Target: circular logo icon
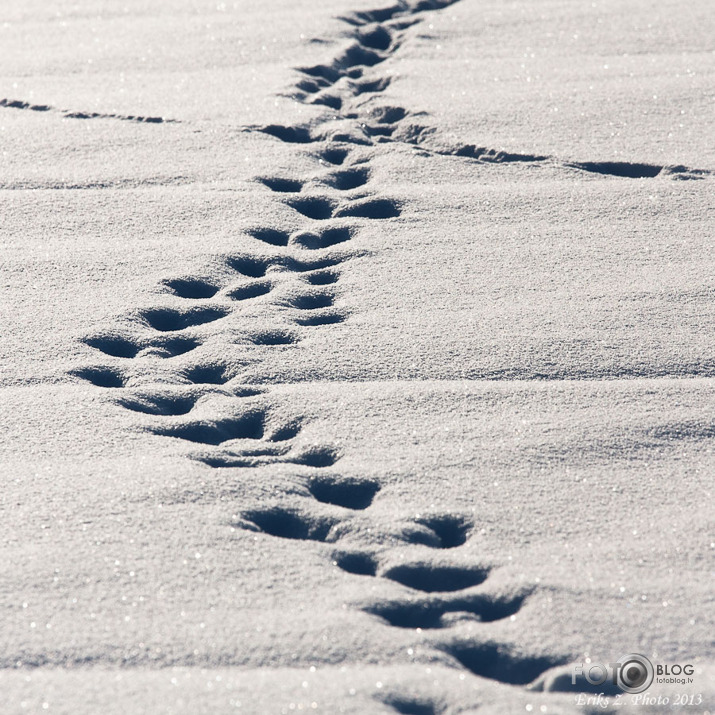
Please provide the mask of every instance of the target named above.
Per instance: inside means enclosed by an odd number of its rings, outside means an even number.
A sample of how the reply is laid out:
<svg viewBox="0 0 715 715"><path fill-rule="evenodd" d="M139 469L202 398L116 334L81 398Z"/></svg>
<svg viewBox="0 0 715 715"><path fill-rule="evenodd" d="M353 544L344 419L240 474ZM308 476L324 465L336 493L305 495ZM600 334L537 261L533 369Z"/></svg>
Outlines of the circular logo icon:
<svg viewBox="0 0 715 715"><path fill-rule="evenodd" d="M617 685L624 693L635 694L640 693L646 690L652 683L654 676L654 669L652 664L649 659L640 654L628 654L620 659L618 662L620 666L617 672Z"/></svg>

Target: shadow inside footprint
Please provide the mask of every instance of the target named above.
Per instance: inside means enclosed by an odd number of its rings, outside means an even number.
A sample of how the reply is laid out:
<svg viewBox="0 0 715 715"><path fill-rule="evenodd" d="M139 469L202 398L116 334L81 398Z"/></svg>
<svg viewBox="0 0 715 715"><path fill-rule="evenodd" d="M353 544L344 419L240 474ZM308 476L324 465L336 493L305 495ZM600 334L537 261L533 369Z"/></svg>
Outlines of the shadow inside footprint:
<svg viewBox="0 0 715 715"><path fill-rule="evenodd" d="M394 627L414 629L437 629L447 627L450 623L445 622L444 616L452 613L455 617L468 617L481 622L493 622L511 616L519 611L525 598L524 594L511 597L493 597L483 594L475 594L470 596L447 599L433 598L429 600L421 599L383 602L371 605L363 610L381 618Z"/></svg>
<svg viewBox="0 0 715 715"><path fill-rule="evenodd" d="M323 249L349 240L352 238L354 230L348 227L334 227L318 232L304 231L296 234L292 237L291 242L303 248L311 250Z"/></svg>
<svg viewBox="0 0 715 715"><path fill-rule="evenodd" d="M290 257L286 257L283 261L283 264L287 270L294 272L305 272L319 270L337 265L347 260L348 256L337 256L325 257L312 260L301 260Z"/></svg>
<svg viewBox="0 0 715 715"><path fill-rule="evenodd" d="M513 685L525 685L532 682L548 669L561 665L566 662L565 658L550 656L528 656L513 652L506 645L494 643L455 642L441 646L442 650L453 657L468 670L477 676Z"/></svg>
<svg viewBox="0 0 715 715"><path fill-rule="evenodd" d="M87 345L111 356L123 358L134 358L141 349L141 345L133 340L116 335L99 335L86 338L82 341Z"/></svg>
<svg viewBox="0 0 715 715"><path fill-rule="evenodd" d="M106 388L122 388L126 383L126 379L122 372L113 368L107 367L85 367L72 370L69 374L87 381L96 386Z"/></svg>
<svg viewBox="0 0 715 715"><path fill-rule="evenodd" d="M248 340L255 345L270 346L288 345L297 343L299 339L296 335L287 331L278 329L261 331L248 336Z"/></svg>
<svg viewBox="0 0 715 715"><path fill-rule="evenodd" d="M339 190L344 191L353 189L365 185L369 179L369 171L364 168L357 168L336 172L328 176L323 180L325 184Z"/></svg>
<svg viewBox="0 0 715 715"><path fill-rule="evenodd" d="M334 213L335 217L360 217L372 219L385 219L399 216L401 212L397 202L389 199L368 199L357 201L341 208Z"/></svg>
<svg viewBox="0 0 715 715"><path fill-rule="evenodd" d="M312 514L293 509L288 509L277 506L269 509L249 511L242 514L243 518L254 525L262 532L281 538L321 541L325 541L331 528L339 521L327 516Z"/></svg>
<svg viewBox="0 0 715 715"><path fill-rule="evenodd" d="M259 131L268 134L277 138L284 142L291 143L308 143L313 141L308 128L300 126L295 127L276 125L269 125L259 128Z"/></svg>
<svg viewBox="0 0 715 715"><path fill-rule="evenodd" d="M466 518L449 514L438 515L430 515L416 519L416 523L423 525L435 533L440 543L440 548L453 548L461 545L465 543L473 524Z"/></svg>
<svg viewBox="0 0 715 715"><path fill-rule="evenodd" d="M232 270L248 277L258 278L264 276L272 260L243 254L233 255L226 257L225 261L227 266Z"/></svg>
<svg viewBox="0 0 715 715"><path fill-rule="evenodd" d="M313 196L290 200L287 203L294 209L306 217L317 220L324 220L331 217L336 204L333 200L323 197Z"/></svg>
<svg viewBox="0 0 715 715"><path fill-rule="evenodd" d="M362 575L375 576L377 571L377 561L373 555L365 552L354 551L352 552L336 552L333 556L333 563L342 570L355 575Z"/></svg>
<svg viewBox="0 0 715 715"><path fill-rule="evenodd" d="M146 414L174 416L186 414L191 411L201 395L197 394L186 395L166 393L162 394L139 394L128 397L122 397L117 403L128 409Z"/></svg>
<svg viewBox="0 0 715 715"><path fill-rule="evenodd" d="M249 228L246 231L249 235L258 240L273 246L285 246L288 244L289 234L283 230L266 227Z"/></svg>
<svg viewBox="0 0 715 715"><path fill-rule="evenodd" d="M175 357L189 352L195 349L201 345L201 340L189 337L175 337L165 338L162 336L152 341L148 347L153 355L166 358Z"/></svg>
<svg viewBox="0 0 715 715"><path fill-rule="evenodd" d="M309 490L313 497L318 501L356 510L362 510L368 508L371 504L375 495L380 489L379 484L371 480L351 478L338 478L325 476L311 479L308 485Z"/></svg>
<svg viewBox="0 0 715 715"><path fill-rule="evenodd" d="M288 460L293 463L311 467L322 468L332 466L339 459L340 455L338 451L329 447L311 447L304 450L296 456Z"/></svg>
<svg viewBox="0 0 715 715"><path fill-rule="evenodd" d="M384 577L411 588L425 592L449 592L465 589L483 583L488 575L490 569L468 566L442 566L425 563L416 563L414 564L402 564L392 567L382 574Z"/></svg>
<svg viewBox="0 0 715 715"><path fill-rule="evenodd" d="M312 285L326 285L336 283L339 278L339 274L337 271L323 270L305 275L305 280Z"/></svg>
<svg viewBox="0 0 715 715"><path fill-rule="evenodd" d="M182 330L186 328L214 321L226 316L230 311L224 308L212 307L196 307L185 311L167 308L148 309L141 312L140 317L152 328L161 332L169 332Z"/></svg>
<svg viewBox="0 0 715 715"><path fill-rule="evenodd" d="M411 696L389 695L381 698L383 703L401 715L437 715L442 712L443 708L437 706L429 700Z"/></svg>
<svg viewBox="0 0 715 715"><path fill-rule="evenodd" d="M368 29L362 30L358 33L358 39L361 45L377 50L384 51L388 49L392 43L392 34L382 25L377 25Z"/></svg>
<svg viewBox="0 0 715 715"><path fill-rule="evenodd" d="M227 292L227 297L233 300L240 301L255 298L269 293L272 287L271 283L268 281L261 281L239 286Z"/></svg>
<svg viewBox="0 0 715 715"><path fill-rule="evenodd" d="M328 163L335 165L342 165L350 152L348 150L341 147L328 147L319 154L320 159Z"/></svg>
<svg viewBox="0 0 715 715"><path fill-rule="evenodd" d="M331 292L315 292L301 295L295 295L286 300L286 304L291 307L301 310L314 310L332 306L335 300L335 295Z"/></svg>
<svg viewBox="0 0 715 715"><path fill-rule="evenodd" d="M234 375L234 371L227 366L219 363L214 364L209 363L205 364L197 365L188 368L183 371L186 378L191 382L197 384L223 384L231 380Z"/></svg>
<svg viewBox="0 0 715 715"><path fill-rule="evenodd" d="M150 430L156 434L173 437L203 444L218 445L234 439L249 439L253 440L262 439L264 432L264 414L260 412L248 412L238 417L228 418L212 421L200 421L165 427L157 427Z"/></svg>
<svg viewBox="0 0 715 715"><path fill-rule="evenodd" d="M376 80L368 80L354 83L353 88L354 94L358 96L362 94L383 92L389 85L392 79L388 78L381 78Z"/></svg>
<svg viewBox="0 0 715 715"><path fill-rule="evenodd" d="M309 327L317 327L327 325L337 324L346 321L347 315L343 313L323 313L325 314L313 315L305 317L298 317L294 319L296 323L302 326Z"/></svg>
<svg viewBox="0 0 715 715"><path fill-rule="evenodd" d="M176 295L186 299L205 299L213 297L219 290L217 286L207 281L196 278L178 278L176 279L167 279L161 282Z"/></svg>
<svg viewBox="0 0 715 715"><path fill-rule="evenodd" d="M303 182L299 180L275 177L271 178L266 177L262 178L258 180L274 192L299 192L303 186Z"/></svg>
<svg viewBox="0 0 715 715"><path fill-rule="evenodd" d="M406 110L402 107L388 106L376 107L371 110L370 115L372 120L382 124L392 124L401 121L407 114Z"/></svg>

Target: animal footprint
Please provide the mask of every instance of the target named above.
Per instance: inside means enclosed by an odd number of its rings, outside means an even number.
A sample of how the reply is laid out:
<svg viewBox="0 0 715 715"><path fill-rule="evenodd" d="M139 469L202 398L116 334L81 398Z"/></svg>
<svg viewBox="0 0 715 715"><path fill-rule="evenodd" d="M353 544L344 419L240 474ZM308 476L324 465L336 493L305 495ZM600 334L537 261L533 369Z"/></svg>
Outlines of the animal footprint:
<svg viewBox="0 0 715 715"><path fill-rule="evenodd" d="M380 575L415 590L426 592L445 592L461 590L483 583L488 575L489 569L473 566L444 566L420 562L411 564L402 564L392 567Z"/></svg>
<svg viewBox="0 0 715 715"><path fill-rule="evenodd" d="M339 274L337 271L325 270L319 270L314 272L306 274L304 278L306 281L312 285L326 285L336 283L339 278Z"/></svg>
<svg viewBox="0 0 715 715"><path fill-rule="evenodd" d="M224 364L216 363L207 363L193 366L184 370L183 373L187 380L196 384L214 384L221 385L232 379L235 375L235 371Z"/></svg>
<svg viewBox="0 0 715 715"><path fill-rule="evenodd" d="M318 232L308 231L303 231L296 234L291 238L291 243L305 249L314 250L327 248L351 239L355 230L348 227L331 227Z"/></svg>
<svg viewBox="0 0 715 715"><path fill-rule="evenodd" d="M202 444L219 445L225 442L237 439L259 440L263 438L265 414L260 411L249 411L239 416L214 420L207 420L188 422L177 425L155 427L150 430L156 434L173 437Z"/></svg>
<svg viewBox="0 0 715 715"><path fill-rule="evenodd" d="M275 506L271 508L244 512L242 515L243 521L257 530L276 537L291 539L326 541L330 531L339 520L329 516L314 514L296 509Z"/></svg>
<svg viewBox="0 0 715 715"><path fill-rule="evenodd" d="M237 254L225 258L225 262L228 268L240 274L248 277L257 278L265 276L269 266L274 262L270 259L244 254Z"/></svg>
<svg viewBox="0 0 715 715"><path fill-rule="evenodd" d="M288 193L293 192L299 192L303 186L303 182L299 180L274 177L264 177L257 179L274 192Z"/></svg>
<svg viewBox="0 0 715 715"><path fill-rule="evenodd" d="M334 165L342 165L349 154L348 150L342 147L327 147L318 154L318 158L323 162Z"/></svg>
<svg viewBox="0 0 715 715"><path fill-rule="evenodd" d="M330 174L321 181L332 188L342 191L350 190L365 185L369 179L369 171L365 168L354 168L336 172Z"/></svg>
<svg viewBox="0 0 715 715"><path fill-rule="evenodd" d="M85 367L70 371L70 374L87 381L96 386L106 388L120 388L126 385L127 379L124 373L120 370L109 367Z"/></svg>
<svg viewBox="0 0 715 715"><path fill-rule="evenodd" d="M273 285L268 281L256 281L248 284L241 285L228 291L225 295L232 300L239 301L247 300L265 295L271 291Z"/></svg>
<svg viewBox="0 0 715 715"><path fill-rule="evenodd" d="M334 212L334 217L362 217L372 219L385 219L399 216L401 212L399 203L390 199L365 199L350 203Z"/></svg>
<svg viewBox="0 0 715 715"><path fill-rule="evenodd" d="M307 217L316 220L323 220L331 218L337 202L325 197L312 196L289 200L288 204L298 212Z"/></svg>
<svg viewBox="0 0 715 715"><path fill-rule="evenodd" d="M549 655L535 656L526 655L516 651L505 644L490 642L476 642L468 640L460 640L440 645L441 650L450 655L465 668L475 675L511 685L526 685L535 680L547 670L565 663L567 659Z"/></svg>
<svg viewBox="0 0 715 715"><path fill-rule="evenodd" d="M217 320L226 316L230 311L224 308L216 307L197 307L185 310L166 308L145 309L139 315L142 320L153 329L162 332L169 332L178 331Z"/></svg>
<svg viewBox="0 0 715 715"><path fill-rule="evenodd" d="M335 300L335 295L332 291L324 289L320 291L314 291L309 293L297 294L286 299L284 305L304 311L310 311L324 308L332 306Z"/></svg>
<svg viewBox="0 0 715 715"><path fill-rule="evenodd" d="M208 281L196 278L179 278L175 279L169 279L162 281L163 285L170 289L172 293L182 298L189 299L205 299L213 297L218 291L219 287Z"/></svg>
<svg viewBox="0 0 715 715"><path fill-rule="evenodd" d="M294 321L298 324L305 327L318 327L328 325L337 324L345 321L347 317L347 314L339 312L329 312L316 315L310 315L306 317L297 317Z"/></svg>
<svg viewBox="0 0 715 715"><path fill-rule="evenodd" d="M382 602L365 607L364 611L383 619L392 627L415 629L438 629L445 628L464 620L474 620L485 623L500 620L515 614L521 609L526 596L522 594L504 597L495 597L484 594L471 594L467 596L459 596L450 598L434 597L430 599L421 598L409 600L399 600Z"/></svg>
<svg viewBox="0 0 715 715"><path fill-rule="evenodd" d="M105 334L86 338L82 341L89 346L111 356L123 358L134 358L141 349L141 344L131 339L112 334Z"/></svg>
<svg viewBox="0 0 715 715"><path fill-rule="evenodd" d="M380 488L379 484L371 480L348 478L341 479L327 476L313 477L309 482L308 487L311 494L317 501L355 510L363 510L369 507Z"/></svg>
<svg viewBox="0 0 715 715"><path fill-rule="evenodd" d="M247 230L247 233L258 240L273 246L288 246L289 234L283 230L264 227L260 228L252 228Z"/></svg>
<svg viewBox="0 0 715 715"><path fill-rule="evenodd" d="M188 394L163 392L161 393L141 393L128 397L122 397L117 403L128 409L146 414L172 416L184 415L191 411L203 393L192 393Z"/></svg>

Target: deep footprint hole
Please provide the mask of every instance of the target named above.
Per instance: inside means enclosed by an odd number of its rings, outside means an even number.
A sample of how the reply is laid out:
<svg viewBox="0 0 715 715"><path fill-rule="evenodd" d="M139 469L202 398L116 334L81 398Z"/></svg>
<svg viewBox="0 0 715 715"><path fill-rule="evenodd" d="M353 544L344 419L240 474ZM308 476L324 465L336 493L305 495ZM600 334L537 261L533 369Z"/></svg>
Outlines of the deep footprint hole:
<svg viewBox="0 0 715 715"><path fill-rule="evenodd" d="M263 177L258 180L270 189L275 192L287 193L292 192L299 192L303 185L302 181L294 179L274 177Z"/></svg>
<svg viewBox="0 0 715 715"><path fill-rule="evenodd" d="M287 232L277 229L266 227L250 228L246 232L254 238L258 240L273 246L284 246L288 245L289 235Z"/></svg>
<svg viewBox="0 0 715 715"><path fill-rule="evenodd" d="M348 169L336 172L325 178L325 183L333 188L343 191L357 188L366 184L369 179L369 171L365 168L356 168L352 169Z"/></svg>
<svg viewBox="0 0 715 715"><path fill-rule="evenodd" d="M213 297L218 291L219 287L207 281L195 278L179 278L175 279L167 279L161 282L172 291L177 296L187 299L205 299Z"/></svg>
<svg viewBox="0 0 715 715"><path fill-rule="evenodd" d="M330 199L323 197L306 197L288 201L289 205L304 216L316 220L326 220L332 216L336 203Z"/></svg>
<svg viewBox="0 0 715 715"><path fill-rule="evenodd" d="M269 293L272 287L271 283L267 281L263 281L240 286L239 286L227 292L227 297L233 300L240 301L256 298Z"/></svg>
<svg viewBox="0 0 715 715"><path fill-rule="evenodd" d="M196 308L184 311L167 308L148 309L139 314L151 328L161 332L169 332L182 330L186 328L214 321L224 317L230 312L226 309L214 307Z"/></svg>
<svg viewBox="0 0 715 715"><path fill-rule="evenodd" d="M388 569L382 576L411 588L425 592L449 592L465 589L483 583L487 578L489 570L485 568L464 566L442 566L423 563L415 564L401 564Z"/></svg>
<svg viewBox="0 0 715 715"><path fill-rule="evenodd" d="M566 659L549 656L528 656L511 652L509 648L501 644L489 643L476 643L462 642L443 645L442 649L457 660L464 667L475 675L508 684L515 685L528 685L548 669L564 664Z"/></svg>
<svg viewBox="0 0 715 715"><path fill-rule="evenodd" d="M319 154L319 158L330 164L337 165L342 165L349 154L349 150L339 147L328 147Z"/></svg>
<svg viewBox="0 0 715 715"><path fill-rule="evenodd" d="M317 477L310 480L308 486L311 495L318 501L356 510L362 510L369 507L380 488L379 484L375 481L346 478L342 479L331 477Z"/></svg>
<svg viewBox="0 0 715 715"><path fill-rule="evenodd" d="M324 541L337 520L326 516L315 515L279 507L275 507L271 509L250 511L244 513L243 518L255 525L261 531L270 535L282 538L307 540Z"/></svg>
<svg viewBox="0 0 715 715"><path fill-rule="evenodd" d="M313 273L310 273L305 276L305 280L312 285L327 285L336 283L339 278L339 274L337 271L325 270L321 270Z"/></svg>
<svg viewBox="0 0 715 715"><path fill-rule="evenodd" d="M271 262L269 259L242 254L226 257L226 265L232 270L240 274L249 277L258 278L264 276Z"/></svg>
<svg viewBox="0 0 715 715"><path fill-rule="evenodd" d="M333 555L333 563L342 570L352 574L359 575L375 576L377 571L377 562L374 556L368 553L354 551L356 552L338 552Z"/></svg>
<svg viewBox="0 0 715 715"><path fill-rule="evenodd" d="M76 369L69 373L87 381L96 386L106 388L120 388L125 386L126 380L124 376L120 371L107 367L88 367Z"/></svg>
<svg viewBox="0 0 715 715"><path fill-rule="evenodd" d="M83 339L85 344L106 354L114 357L127 358L134 358L141 349L141 345L129 339L118 336L108 335L99 335Z"/></svg>
<svg viewBox="0 0 715 715"><path fill-rule="evenodd" d="M122 398L118 400L118 404L127 409L138 412L155 415L175 416L187 414L193 408L200 396L201 395L179 395L157 394L155 395L138 395L130 397Z"/></svg>
<svg viewBox="0 0 715 715"><path fill-rule="evenodd" d="M417 519L416 522L425 526L433 531L437 536L440 542L441 548L454 548L465 543L472 528L472 524L468 519L456 516L446 514L428 516Z"/></svg>
<svg viewBox="0 0 715 715"><path fill-rule="evenodd" d="M294 321L298 324L305 327L317 327L336 324L343 322L348 318L345 313L327 313L325 314L315 315L311 315L304 317L297 317Z"/></svg>
<svg viewBox="0 0 715 715"><path fill-rule="evenodd" d="M401 212L397 202L389 199L367 199L369 200L358 201L343 207L334 213L336 217L360 217L372 219L385 219L399 216Z"/></svg>
<svg viewBox="0 0 715 715"><path fill-rule="evenodd" d="M189 381L198 384L223 384L229 381L233 376L232 372L226 365L220 364L204 364L191 367L184 370L184 374Z"/></svg>
<svg viewBox="0 0 715 715"><path fill-rule="evenodd" d="M303 248L310 250L315 250L327 248L351 240L354 230L348 227L332 227L317 233L309 231L304 231L294 235L291 240L291 242Z"/></svg>

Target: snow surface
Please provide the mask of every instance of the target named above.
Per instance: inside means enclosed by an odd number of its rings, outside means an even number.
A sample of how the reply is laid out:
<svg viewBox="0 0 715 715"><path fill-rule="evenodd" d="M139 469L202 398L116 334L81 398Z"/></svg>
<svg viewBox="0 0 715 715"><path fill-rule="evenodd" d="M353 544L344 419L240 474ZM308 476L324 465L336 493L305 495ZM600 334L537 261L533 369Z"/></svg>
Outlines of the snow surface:
<svg viewBox="0 0 715 715"><path fill-rule="evenodd" d="M0 460L3 480L0 713L130 713L565 713L670 711L675 693L701 694L687 713L715 708L715 652L712 641L712 501L715 388L714 322L715 14L710 2L429 0L236 3L35 1L9 3L0 26L0 198L2 202L0 308ZM603 707L582 702L569 686L572 664L613 661L633 651L660 663L694 663L693 685L654 684L646 694L671 698L670 706L640 705L630 695Z"/></svg>

